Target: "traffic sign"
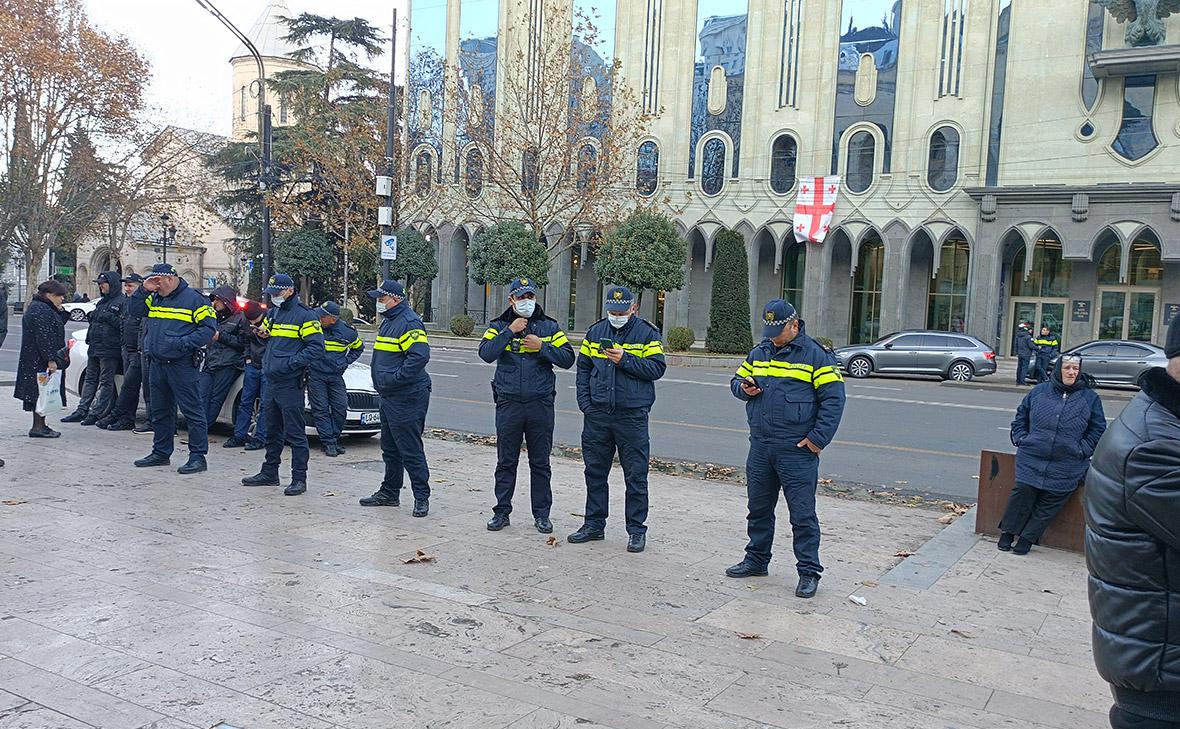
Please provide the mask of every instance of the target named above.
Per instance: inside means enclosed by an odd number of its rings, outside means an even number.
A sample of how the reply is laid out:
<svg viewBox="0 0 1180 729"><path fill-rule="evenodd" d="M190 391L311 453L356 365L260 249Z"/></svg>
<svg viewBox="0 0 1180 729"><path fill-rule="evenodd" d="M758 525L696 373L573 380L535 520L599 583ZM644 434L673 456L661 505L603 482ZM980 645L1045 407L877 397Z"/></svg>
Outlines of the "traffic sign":
<svg viewBox="0 0 1180 729"><path fill-rule="evenodd" d="M64 275L73 275L75 271L74 267L64 266L58 266L56 270L57 274Z"/></svg>
<svg viewBox="0 0 1180 729"><path fill-rule="evenodd" d="M380 254L381 260L396 260L397 256L397 235L381 235Z"/></svg>

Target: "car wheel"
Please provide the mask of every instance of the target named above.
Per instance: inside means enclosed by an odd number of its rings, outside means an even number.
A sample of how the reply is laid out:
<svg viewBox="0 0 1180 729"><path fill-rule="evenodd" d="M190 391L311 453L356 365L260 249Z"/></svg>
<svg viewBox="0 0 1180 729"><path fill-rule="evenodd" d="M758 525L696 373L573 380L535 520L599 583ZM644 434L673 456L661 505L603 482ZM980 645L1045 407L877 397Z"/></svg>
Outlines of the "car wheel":
<svg viewBox="0 0 1180 729"><path fill-rule="evenodd" d="M81 322L86 320L86 314L83 310L75 308L70 310L69 317L71 321L76 322Z"/></svg>
<svg viewBox="0 0 1180 729"><path fill-rule="evenodd" d="M872 371L872 363L867 357L855 357L849 363L847 368L850 375L855 378L860 379L868 377Z"/></svg>
<svg viewBox="0 0 1180 729"><path fill-rule="evenodd" d="M947 379L958 382L967 382L972 380L974 376L974 371L973 367L969 362L963 361L957 361L952 364L948 371Z"/></svg>

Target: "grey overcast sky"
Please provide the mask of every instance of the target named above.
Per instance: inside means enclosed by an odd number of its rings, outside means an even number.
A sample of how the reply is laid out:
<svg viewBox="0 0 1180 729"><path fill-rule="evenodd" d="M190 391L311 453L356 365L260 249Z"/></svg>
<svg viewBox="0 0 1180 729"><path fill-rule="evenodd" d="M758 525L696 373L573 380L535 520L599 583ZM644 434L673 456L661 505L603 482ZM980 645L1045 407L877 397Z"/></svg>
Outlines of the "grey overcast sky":
<svg viewBox="0 0 1180 729"><path fill-rule="evenodd" d="M87 9L94 24L109 33L125 35L151 63L153 75L147 93L147 102L153 109L152 115L162 122L228 136L231 130L232 110L231 106L232 86L229 59L239 44L216 19L192 0L86 0ZM287 0L291 13L311 12L344 18L363 17L389 35L394 5L399 7L399 24L404 22L406 1L400 0ZM243 33L248 33L266 5L266 0L211 0ZM387 71L390 64L388 54L372 62L374 66ZM404 49L404 30L398 44Z"/></svg>

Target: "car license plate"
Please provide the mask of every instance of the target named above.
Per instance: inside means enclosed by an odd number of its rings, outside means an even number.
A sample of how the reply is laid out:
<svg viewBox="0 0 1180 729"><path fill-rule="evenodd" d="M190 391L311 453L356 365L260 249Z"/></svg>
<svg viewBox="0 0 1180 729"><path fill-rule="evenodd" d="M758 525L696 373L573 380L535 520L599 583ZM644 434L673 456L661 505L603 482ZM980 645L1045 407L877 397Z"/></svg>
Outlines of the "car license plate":
<svg viewBox="0 0 1180 729"><path fill-rule="evenodd" d="M381 416L380 412L365 412L360 414L360 421L361 425L375 425L381 423Z"/></svg>

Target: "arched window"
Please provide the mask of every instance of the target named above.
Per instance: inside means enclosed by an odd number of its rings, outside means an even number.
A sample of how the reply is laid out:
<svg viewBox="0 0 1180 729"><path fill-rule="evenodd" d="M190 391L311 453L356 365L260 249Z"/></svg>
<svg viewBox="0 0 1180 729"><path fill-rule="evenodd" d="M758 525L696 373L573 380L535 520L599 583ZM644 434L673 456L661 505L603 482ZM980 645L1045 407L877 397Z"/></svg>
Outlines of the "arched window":
<svg viewBox="0 0 1180 729"><path fill-rule="evenodd" d="M430 190L432 173L432 157L428 151L423 151L418 154L415 164L415 189L418 194L425 194Z"/></svg>
<svg viewBox="0 0 1180 729"><path fill-rule="evenodd" d="M579 190L584 190L591 185L597 172L597 159L598 153L596 149L593 145L587 144L580 148L578 155L577 166L576 188Z"/></svg>
<svg viewBox="0 0 1180 729"><path fill-rule="evenodd" d="M957 130L952 127L945 126L938 129L932 134L929 147L927 176L929 185L934 191L944 192L952 188L958 176L958 163L960 138Z"/></svg>
<svg viewBox="0 0 1180 729"><path fill-rule="evenodd" d="M701 176L701 183L702 191L707 195L716 195L722 190L724 183L726 152L724 141L717 138L712 138L706 142L703 148Z"/></svg>
<svg viewBox="0 0 1180 729"><path fill-rule="evenodd" d="M1140 237L1132 244L1130 256L1128 281L1130 286L1161 286L1163 277L1163 266L1158 242L1151 238Z"/></svg>
<svg viewBox="0 0 1180 729"><path fill-rule="evenodd" d="M772 146L770 182L773 193L782 194L788 193L795 183L797 156L797 143L793 137L787 134L782 134L775 139Z"/></svg>
<svg viewBox="0 0 1180 729"><path fill-rule="evenodd" d="M850 324L849 341L853 343L867 343L876 341L880 335L882 287L885 252L884 245L879 235L874 231L870 231L860 245L857 266L854 276L850 313Z"/></svg>
<svg viewBox="0 0 1180 729"><path fill-rule="evenodd" d="M939 258L939 266L929 289L927 328L942 331L965 332L967 295L970 252L968 243L964 238L953 236L944 241Z"/></svg>
<svg viewBox="0 0 1180 729"><path fill-rule="evenodd" d="M659 161L659 149L655 141L644 141L639 147L636 166L636 187L639 193L644 196L651 196L655 191L658 185Z"/></svg>
<svg viewBox="0 0 1180 729"><path fill-rule="evenodd" d="M481 194L483 186L483 162L482 153L477 147L473 147L466 153L465 166L465 189L469 197L476 198Z"/></svg>
<svg viewBox="0 0 1180 729"><path fill-rule="evenodd" d="M870 132L862 130L853 134L848 143L845 178L848 190L853 193L862 193L868 189L874 180L875 152L875 139Z"/></svg>
<svg viewBox="0 0 1180 729"><path fill-rule="evenodd" d="M1098 284L1120 285L1121 261L1121 248L1116 240L1112 240L1099 259L1096 274Z"/></svg>
<svg viewBox="0 0 1180 729"><path fill-rule="evenodd" d="M1071 269L1070 263L1062 258L1062 245L1059 238L1053 232L1048 232L1034 245L1033 263L1028 278L1024 276L1026 260L1024 248L1020 249L1013 260L1012 273L1012 296L1023 297L1063 298L1069 296L1070 289Z"/></svg>
<svg viewBox="0 0 1180 729"><path fill-rule="evenodd" d="M521 192L535 192L538 187L538 155L536 150L531 148L524 151L522 157L522 165L521 188Z"/></svg>

